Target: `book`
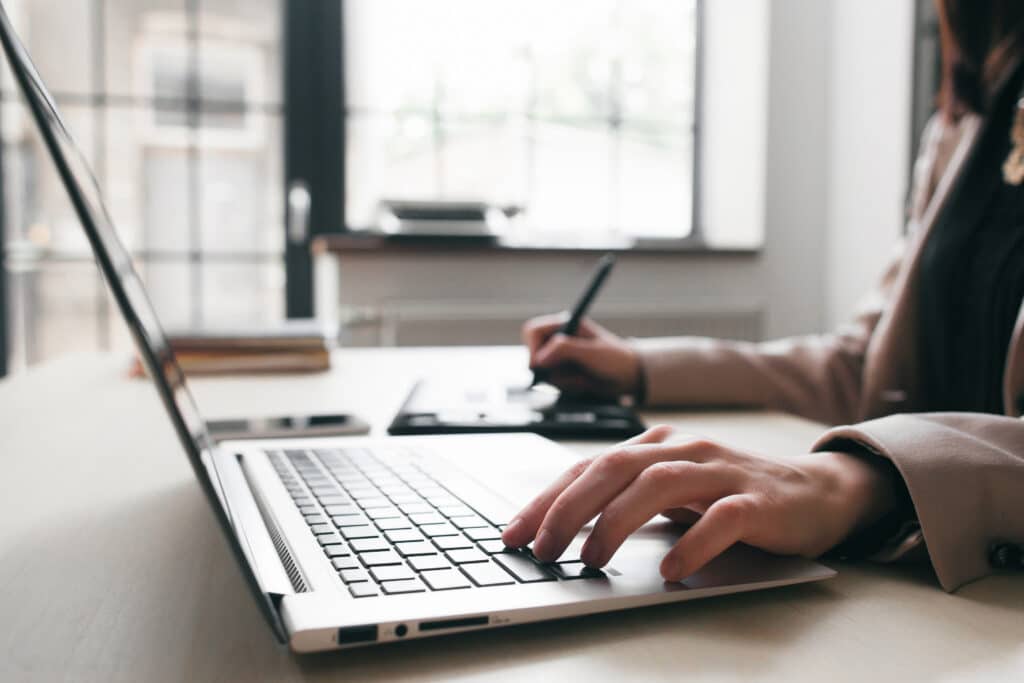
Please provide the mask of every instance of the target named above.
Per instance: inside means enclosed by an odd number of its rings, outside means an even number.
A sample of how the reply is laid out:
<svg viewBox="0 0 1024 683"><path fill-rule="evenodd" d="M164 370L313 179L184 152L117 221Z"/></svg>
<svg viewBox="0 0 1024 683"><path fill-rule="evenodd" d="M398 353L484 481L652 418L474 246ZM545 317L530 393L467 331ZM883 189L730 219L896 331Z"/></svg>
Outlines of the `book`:
<svg viewBox="0 0 1024 683"><path fill-rule="evenodd" d="M330 352L337 340L337 327L310 320L291 320L276 326L244 329L227 327L172 331L167 334L169 343L181 368L188 374L199 375L321 371L330 368ZM132 368L132 376L143 376L145 372L140 360L136 358Z"/></svg>

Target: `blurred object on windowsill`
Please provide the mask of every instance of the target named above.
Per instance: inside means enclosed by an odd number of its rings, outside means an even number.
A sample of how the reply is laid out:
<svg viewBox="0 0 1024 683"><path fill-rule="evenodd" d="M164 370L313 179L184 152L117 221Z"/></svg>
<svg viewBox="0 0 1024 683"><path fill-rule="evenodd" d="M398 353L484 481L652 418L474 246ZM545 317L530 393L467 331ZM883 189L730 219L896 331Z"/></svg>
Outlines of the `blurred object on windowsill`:
<svg viewBox="0 0 1024 683"><path fill-rule="evenodd" d="M327 370L330 366L330 351L337 344L338 326L313 320L291 320L278 325L254 328L211 327L200 330L183 330L169 332L167 336L178 362L186 374L197 375L309 372ZM140 377L146 375L141 363L136 357L131 370L132 376Z"/></svg>
<svg viewBox="0 0 1024 683"><path fill-rule="evenodd" d="M385 235L412 238L440 238L494 241L508 232L509 220L521 211L518 207L498 207L486 202L469 201L405 200L386 199L379 201L376 230Z"/></svg>

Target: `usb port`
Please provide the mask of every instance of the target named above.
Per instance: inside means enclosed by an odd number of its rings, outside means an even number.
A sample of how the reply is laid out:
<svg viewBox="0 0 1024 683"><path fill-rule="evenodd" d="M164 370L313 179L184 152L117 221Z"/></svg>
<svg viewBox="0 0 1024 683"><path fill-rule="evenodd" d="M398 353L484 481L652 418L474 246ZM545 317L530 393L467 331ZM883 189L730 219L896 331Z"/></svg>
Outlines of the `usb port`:
<svg viewBox="0 0 1024 683"><path fill-rule="evenodd" d="M338 629L337 636L337 643L340 645L364 642L369 642L376 641L378 637L378 628L375 624L368 626L364 626L346 627Z"/></svg>

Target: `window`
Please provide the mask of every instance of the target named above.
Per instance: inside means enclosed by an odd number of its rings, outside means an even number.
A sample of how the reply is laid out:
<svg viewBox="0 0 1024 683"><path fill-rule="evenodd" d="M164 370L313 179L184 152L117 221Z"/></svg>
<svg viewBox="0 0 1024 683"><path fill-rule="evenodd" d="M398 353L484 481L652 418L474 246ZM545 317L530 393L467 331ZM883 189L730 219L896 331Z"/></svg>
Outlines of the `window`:
<svg viewBox="0 0 1024 683"><path fill-rule="evenodd" d="M283 170L280 0L22 0L4 3L80 146L94 167L116 225L131 251L164 323L170 328L214 323L242 325L284 317ZM78 221L5 65L0 83L6 265L8 281L10 359L12 370L73 350L126 347L121 324L102 283Z"/></svg>
<svg viewBox="0 0 1024 683"><path fill-rule="evenodd" d="M685 238L693 233L698 0L588 0L584 2L483 2L475 0L348 0L344 6L347 156L346 221L354 229L376 228L380 202L394 199L482 201L514 211L513 236L534 242L589 242L625 237Z"/></svg>

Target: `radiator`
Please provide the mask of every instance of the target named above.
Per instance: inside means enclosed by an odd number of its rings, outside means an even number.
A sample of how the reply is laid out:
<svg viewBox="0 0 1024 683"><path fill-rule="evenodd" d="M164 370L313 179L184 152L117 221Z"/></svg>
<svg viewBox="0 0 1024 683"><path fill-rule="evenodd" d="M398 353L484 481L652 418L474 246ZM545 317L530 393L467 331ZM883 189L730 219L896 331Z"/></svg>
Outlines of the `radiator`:
<svg viewBox="0 0 1024 683"><path fill-rule="evenodd" d="M344 344L350 346L442 346L519 344L522 322L541 311L558 309L530 303L505 303L494 305L481 302L451 303L396 301L376 306L343 310ZM762 338L764 308L756 302L715 302L685 306L675 302L667 305L614 303L601 304L594 315L602 324L622 336L646 337L695 335L742 340L758 340Z"/></svg>

